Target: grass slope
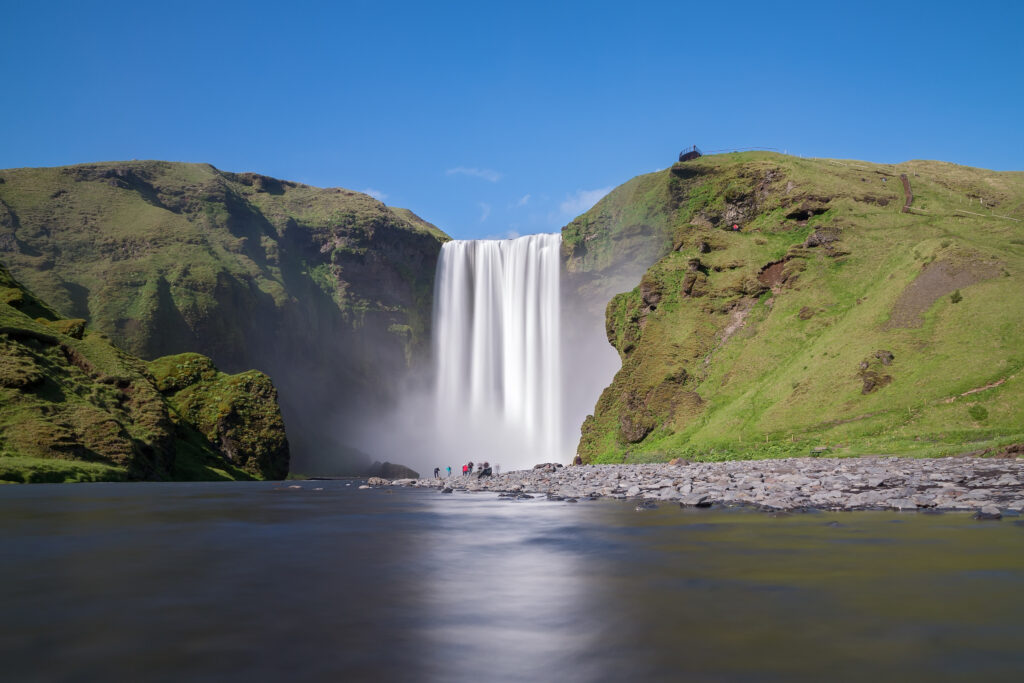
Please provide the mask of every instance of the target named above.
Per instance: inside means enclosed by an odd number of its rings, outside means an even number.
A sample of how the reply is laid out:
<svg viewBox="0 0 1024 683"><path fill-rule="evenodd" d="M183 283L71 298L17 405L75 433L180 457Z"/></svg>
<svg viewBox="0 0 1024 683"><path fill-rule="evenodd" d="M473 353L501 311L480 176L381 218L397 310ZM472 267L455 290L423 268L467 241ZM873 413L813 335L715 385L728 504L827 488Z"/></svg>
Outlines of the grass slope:
<svg viewBox="0 0 1024 683"><path fill-rule="evenodd" d="M314 454L334 449L334 431L361 410L371 410L393 397L408 370L427 355L434 269L445 233L406 210L389 208L368 196L339 188L318 188L250 173L226 173L206 164L134 161L0 171L0 256L11 272L68 318L81 318L129 352L147 359L186 352L200 352L231 373L256 367L274 377L302 465L312 472Z"/></svg>
<svg viewBox="0 0 1024 683"><path fill-rule="evenodd" d="M86 329L83 319L65 319L22 286L0 265L0 479L6 482L49 482L119 480L187 480L283 478L288 468L288 447L270 379L256 372L230 377L217 372L203 356L204 372L169 386L167 378L177 359L159 359L153 366L114 347L105 335ZM216 417L232 431L208 430L207 423L190 413L196 403L229 407Z"/></svg>
<svg viewBox="0 0 1024 683"><path fill-rule="evenodd" d="M659 247L660 256L632 291L615 296L607 307L607 333L624 364L584 425L578 453L591 462L660 460L678 456L705 458L805 455L817 448L840 454L880 453L938 455L992 449L1024 439L1024 173L1001 173L919 160L896 165L794 158L770 153L744 153L706 157L628 182L563 231L569 268L583 287L603 281L642 249L637 240ZM907 175L914 197L910 212L905 213L901 174Z"/></svg>

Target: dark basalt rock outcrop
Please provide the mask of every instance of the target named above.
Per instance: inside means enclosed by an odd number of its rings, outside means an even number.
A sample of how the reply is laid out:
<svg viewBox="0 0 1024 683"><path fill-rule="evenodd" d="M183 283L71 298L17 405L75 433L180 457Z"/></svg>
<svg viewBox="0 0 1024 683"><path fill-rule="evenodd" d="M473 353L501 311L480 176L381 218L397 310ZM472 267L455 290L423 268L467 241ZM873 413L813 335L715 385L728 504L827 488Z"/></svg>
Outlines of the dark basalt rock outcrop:
<svg viewBox="0 0 1024 683"><path fill-rule="evenodd" d="M421 474L404 465L387 462L381 462L377 461L362 472L363 476L372 477L376 477L389 480L402 479L418 479Z"/></svg>

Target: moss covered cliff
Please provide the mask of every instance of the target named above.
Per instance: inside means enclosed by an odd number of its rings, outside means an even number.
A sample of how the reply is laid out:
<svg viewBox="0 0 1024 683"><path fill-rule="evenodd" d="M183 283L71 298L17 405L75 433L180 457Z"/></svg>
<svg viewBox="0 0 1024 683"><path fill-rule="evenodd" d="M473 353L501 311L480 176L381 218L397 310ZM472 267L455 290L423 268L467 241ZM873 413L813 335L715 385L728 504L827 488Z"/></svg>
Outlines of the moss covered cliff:
<svg viewBox="0 0 1024 683"><path fill-rule="evenodd" d="M911 162L895 165L793 158L768 152L709 156L629 181L563 230L564 252L573 293L614 290L618 273L643 273L606 305L606 332L623 365L583 425L579 452L587 461L658 460L678 456L711 458L833 452L942 454L994 448L1024 438L1024 174L992 172L937 162Z"/></svg>
<svg viewBox="0 0 1024 683"><path fill-rule="evenodd" d="M299 471L316 471L343 452L345 426L393 400L401 381L428 349L434 266L445 234L408 211L390 208L365 195L338 188L318 188L250 173L225 173L207 164L136 161L0 171L0 257L15 275L65 317L82 319L127 351L147 359L187 352L200 352L231 373L254 367L269 374L278 385Z"/></svg>
<svg viewBox="0 0 1024 683"><path fill-rule="evenodd" d="M186 358L162 358L150 364L116 348L104 334L89 330L81 319L65 319L22 286L0 265L0 481L185 480L283 478L288 471L289 451L273 386L265 375L254 371L232 376L219 373L207 358L193 354ZM198 368L191 374L182 367Z"/></svg>

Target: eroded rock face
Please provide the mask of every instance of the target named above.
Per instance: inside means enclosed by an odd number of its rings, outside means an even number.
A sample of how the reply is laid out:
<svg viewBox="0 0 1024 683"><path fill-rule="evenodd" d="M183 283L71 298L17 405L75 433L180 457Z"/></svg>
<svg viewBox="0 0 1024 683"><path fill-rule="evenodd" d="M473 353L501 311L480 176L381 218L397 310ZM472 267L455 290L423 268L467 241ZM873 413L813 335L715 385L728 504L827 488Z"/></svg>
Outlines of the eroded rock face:
<svg viewBox="0 0 1024 683"><path fill-rule="evenodd" d="M870 357L862 361L859 366L858 375L862 382L862 394L868 394L887 385L893 381L893 376L885 372L884 368L891 365L895 358L891 351L879 350Z"/></svg>

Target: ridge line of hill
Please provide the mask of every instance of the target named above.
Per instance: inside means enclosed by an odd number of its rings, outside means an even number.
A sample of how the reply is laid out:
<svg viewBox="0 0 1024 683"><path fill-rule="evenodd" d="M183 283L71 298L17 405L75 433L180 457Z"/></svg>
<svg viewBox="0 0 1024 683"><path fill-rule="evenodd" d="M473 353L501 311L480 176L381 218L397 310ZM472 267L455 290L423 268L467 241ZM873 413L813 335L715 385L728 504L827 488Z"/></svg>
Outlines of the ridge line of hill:
<svg viewBox="0 0 1024 683"><path fill-rule="evenodd" d="M192 351L202 353L230 373L256 367L270 375L277 386L292 445L293 467L302 473L332 475L361 472L372 458L354 449L347 435L367 422L367 417L396 403L409 381L418 381L428 355L434 269L441 245L449 236L406 209L391 208L364 194L340 188L319 188L254 173L231 173L206 164L154 161L130 161L0 171L0 258L14 275L68 318L79 318L129 352L146 359Z"/></svg>
<svg viewBox="0 0 1024 683"><path fill-rule="evenodd" d="M895 165L855 164L756 152L707 156L629 180L563 229L563 252L576 305L598 312L601 300L611 300L603 314L608 338L620 355L621 367L584 424L578 451L585 461L602 462L797 455L819 447L841 454L879 453L944 455L1004 446L1024 440L1024 401L1016 384L1024 361L1024 306L1020 281L1024 267L1024 230L989 216L962 215L960 206L977 202L1013 221L1024 220L1024 173L987 171L940 162L913 161ZM914 191L891 182L901 173L914 176ZM987 392L964 392L1006 378ZM951 405L942 401L951 394L962 397Z"/></svg>

